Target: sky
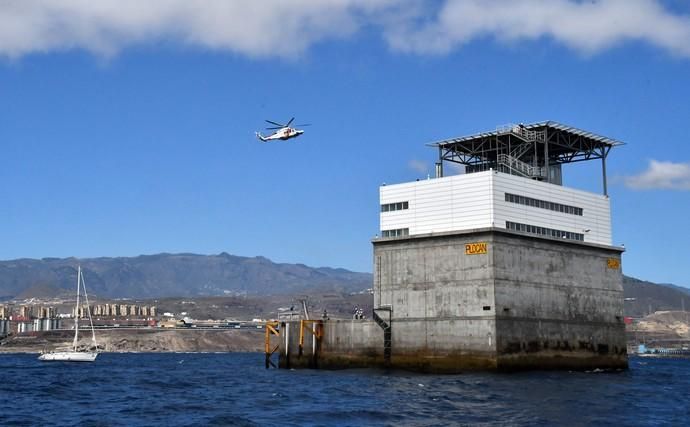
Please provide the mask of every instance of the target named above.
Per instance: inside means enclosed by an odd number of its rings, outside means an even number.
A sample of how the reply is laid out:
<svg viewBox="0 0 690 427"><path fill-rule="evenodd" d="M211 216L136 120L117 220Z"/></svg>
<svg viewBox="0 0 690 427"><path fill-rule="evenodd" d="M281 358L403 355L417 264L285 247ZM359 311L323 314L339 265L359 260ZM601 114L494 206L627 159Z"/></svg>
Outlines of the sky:
<svg viewBox="0 0 690 427"><path fill-rule="evenodd" d="M132 256L164 252L266 256L274 261L372 271L371 238L378 233L378 186L432 176L437 151L424 145L442 139L495 129L498 125L553 120L626 142L611 152L607 164L615 245L625 244L624 273L642 279L690 287L690 252L687 248L690 199L690 7L685 1L629 0L574 1L568 0L385 0L205 1L58 0L50 1L0 1L0 259L56 257ZM253 135L269 120L284 122L295 116L295 123L309 123L305 135L286 143L260 144ZM564 166L564 185L601 193L599 161Z"/></svg>

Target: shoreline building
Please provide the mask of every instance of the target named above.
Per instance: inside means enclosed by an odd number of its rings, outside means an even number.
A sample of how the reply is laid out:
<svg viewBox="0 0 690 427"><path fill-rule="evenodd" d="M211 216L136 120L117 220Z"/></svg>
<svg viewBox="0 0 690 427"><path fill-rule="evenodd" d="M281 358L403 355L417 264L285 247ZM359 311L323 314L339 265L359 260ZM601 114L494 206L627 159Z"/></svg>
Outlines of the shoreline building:
<svg viewBox="0 0 690 427"><path fill-rule="evenodd" d="M100 317L121 318L125 317L142 318L157 317L157 307L155 306L132 304L119 304L105 303L103 304L94 304L89 306L91 312L94 317ZM77 308L72 308L71 317L78 316L81 318L87 317L87 305L85 304Z"/></svg>
<svg viewBox="0 0 690 427"><path fill-rule="evenodd" d="M10 333L10 322L9 318L10 316L10 312L9 307L4 305L0 305L0 337L4 337Z"/></svg>
<svg viewBox="0 0 690 427"><path fill-rule="evenodd" d="M0 308L0 336L12 333L20 334L60 329L60 320L54 307L26 305L22 305L15 310L7 306Z"/></svg>
<svg viewBox="0 0 690 427"><path fill-rule="evenodd" d="M606 158L612 148L623 144L618 141L554 122L543 122L527 125L510 125L487 132L431 143L439 152L435 178L380 187L380 237L373 239L374 265L374 320L321 321L307 328L313 345L303 345L305 324L281 323L280 367L315 366L333 368L364 366L385 366L436 372L472 370L627 368L621 263L623 248L612 246L610 208L606 182ZM603 195L562 186L562 165L587 160L601 160ZM444 177L444 165L450 163L464 166L465 174ZM290 329L300 332L290 335Z"/></svg>

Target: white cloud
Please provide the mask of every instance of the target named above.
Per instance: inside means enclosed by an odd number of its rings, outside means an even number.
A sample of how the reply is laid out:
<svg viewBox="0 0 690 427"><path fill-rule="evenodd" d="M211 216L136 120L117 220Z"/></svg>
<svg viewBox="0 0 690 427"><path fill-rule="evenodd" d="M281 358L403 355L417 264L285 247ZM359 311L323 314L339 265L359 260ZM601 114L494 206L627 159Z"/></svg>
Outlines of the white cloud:
<svg viewBox="0 0 690 427"><path fill-rule="evenodd" d="M103 55L111 55L128 45L164 41L174 41L206 48L231 51L251 56L282 56L299 55L311 45L325 39L345 37L354 33L367 21L367 16L386 6L392 0L286 0L209 0L203 1L175 0L0 0L0 55L16 57L29 53L79 48Z"/></svg>
<svg viewBox="0 0 690 427"><path fill-rule="evenodd" d="M419 173L424 174L428 173L428 164L424 161L416 159L415 159L408 161L408 167L414 171Z"/></svg>
<svg viewBox="0 0 690 427"><path fill-rule="evenodd" d="M380 31L393 49L418 54L444 54L480 37L512 42L549 38L589 55L631 40L640 40L680 56L690 57L690 17L664 7L661 0L443 0L432 2L420 0L163 0L0 0L0 56L19 57L31 53L73 49L84 49L107 57L131 45L169 42L237 53L254 57L301 55L315 44L325 40L350 38L365 27Z"/></svg>
<svg viewBox="0 0 690 427"><path fill-rule="evenodd" d="M640 174L633 176L625 177L624 182L627 187L637 190L658 189L683 190L690 191L690 163L678 163L650 160L648 169Z"/></svg>
<svg viewBox="0 0 690 427"><path fill-rule="evenodd" d="M417 25L411 20L388 31L386 37L394 48L404 51L442 54L480 37L492 37L500 41L512 42L550 38L586 54L595 53L630 40L641 40L681 56L690 57L690 17L675 14L664 8L659 0L598 0L584 1L562 0L446 0L434 19L423 25Z"/></svg>

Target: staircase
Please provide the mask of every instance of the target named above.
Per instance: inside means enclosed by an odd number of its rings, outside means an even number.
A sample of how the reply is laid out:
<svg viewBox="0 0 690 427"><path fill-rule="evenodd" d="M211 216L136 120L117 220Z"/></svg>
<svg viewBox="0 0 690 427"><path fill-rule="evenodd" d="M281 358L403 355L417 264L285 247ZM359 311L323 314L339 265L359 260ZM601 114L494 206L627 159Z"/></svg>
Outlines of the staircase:
<svg viewBox="0 0 690 427"><path fill-rule="evenodd" d="M499 154L497 157L497 163L506 167L520 176L531 178L546 178L544 168L530 165L512 156L504 154Z"/></svg>
<svg viewBox="0 0 690 427"><path fill-rule="evenodd" d="M541 167L531 165L519 159L531 149L533 148L533 144L520 144L508 154L499 154L497 157L497 163L504 166L514 173L521 176L531 178L542 179L546 177L545 169ZM539 142L546 143L546 131L539 131L529 130L522 125L508 124L497 128L497 134L502 135L509 134L515 136L528 143Z"/></svg>
<svg viewBox="0 0 690 427"><path fill-rule="evenodd" d="M384 362L385 366L390 366L391 354L391 319L392 311L390 307L382 307L373 310L373 318L379 327L381 327L384 333ZM383 311L388 313L388 321L384 320L376 311Z"/></svg>
<svg viewBox="0 0 690 427"><path fill-rule="evenodd" d="M532 149L533 149L533 146L529 144L520 144L512 150L513 151L509 154L512 158L519 159L525 154Z"/></svg>

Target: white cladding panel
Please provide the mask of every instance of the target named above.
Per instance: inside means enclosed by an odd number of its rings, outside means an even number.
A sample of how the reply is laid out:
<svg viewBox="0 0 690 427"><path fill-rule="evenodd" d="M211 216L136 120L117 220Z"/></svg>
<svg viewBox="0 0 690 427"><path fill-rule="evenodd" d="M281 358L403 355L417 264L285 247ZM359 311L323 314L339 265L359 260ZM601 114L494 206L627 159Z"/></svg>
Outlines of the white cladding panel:
<svg viewBox="0 0 690 427"><path fill-rule="evenodd" d="M494 178L494 222L496 227L505 227L505 222L508 221L555 229L583 234L585 242L611 245L610 206L609 198L605 196L552 184L537 181L503 173L495 173ZM537 207L527 206L505 201L505 193L509 193L541 200L582 208L583 216L553 211Z"/></svg>
<svg viewBox="0 0 690 427"><path fill-rule="evenodd" d="M387 204L407 201L410 209L380 213L381 230L409 229L409 235L465 230L495 226L505 229L507 221L583 234L585 242L611 245L610 208L609 198L604 196L493 171L487 171L380 187L380 204ZM583 216L557 212L547 209L522 205L505 201L505 192L541 200L582 208Z"/></svg>
<svg viewBox="0 0 690 427"><path fill-rule="evenodd" d="M410 209L390 212L380 212L381 230L408 228L410 235L488 227L491 227L491 192L486 190L491 187L491 172L482 172L473 174L459 175L380 187L380 203L384 204L408 201Z"/></svg>

